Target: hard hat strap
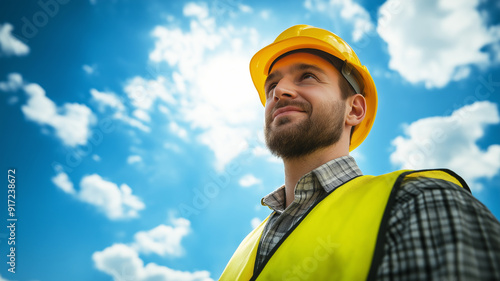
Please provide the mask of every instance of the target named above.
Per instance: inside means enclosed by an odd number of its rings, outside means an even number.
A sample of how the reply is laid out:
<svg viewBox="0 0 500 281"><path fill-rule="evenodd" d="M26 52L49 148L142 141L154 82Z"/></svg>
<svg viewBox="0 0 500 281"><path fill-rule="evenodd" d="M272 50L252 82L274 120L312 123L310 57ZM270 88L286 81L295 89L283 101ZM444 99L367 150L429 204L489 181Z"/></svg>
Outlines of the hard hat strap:
<svg viewBox="0 0 500 281"><path fill-rule="evenodd" d="M356 74L354 70L353 72L354 67L346 60L345 60L342 67L341 72L343 76L351 86L357 94L363 94L362 90L358 82L359 80L355 78Z"/></svg>

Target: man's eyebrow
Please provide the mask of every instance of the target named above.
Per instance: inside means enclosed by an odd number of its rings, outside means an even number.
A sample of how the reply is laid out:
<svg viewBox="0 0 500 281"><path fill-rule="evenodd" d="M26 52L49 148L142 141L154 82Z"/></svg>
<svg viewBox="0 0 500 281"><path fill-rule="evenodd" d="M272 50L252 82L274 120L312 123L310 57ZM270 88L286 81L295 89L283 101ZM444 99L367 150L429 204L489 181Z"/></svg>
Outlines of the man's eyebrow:
<svg viewBox="0 0 500 281"><path fill-rule="evenodd" d="M290 70L290 72L300 71L309 70L313 70L318 72L322 74L326 74L324 70L319 67L315 65L301 63L293 66L292 67ZM265 85L269 83L268 82L279 76L282 76L282 73L280 71L276 71L269 74L265 81Z"/></svg>
<svg viewBox="0 0 500 281"><path fill-rule="evenodd" d="M322 74L326 74L324 70L319 67L318 66L309 64L302 63L300 64L294 65L291 69L291 71L295 71L299 70L303 71L304 70L313 70Z"/></svg>
<svg viewBox="0 0 500 281"><path fill-rule="evenodd" d="M281 76L282 76L281 72L279 71L275 71L268 75L265 81L264 85L267 85L269 82L270 81L274 80L276 77Z"/></svg>

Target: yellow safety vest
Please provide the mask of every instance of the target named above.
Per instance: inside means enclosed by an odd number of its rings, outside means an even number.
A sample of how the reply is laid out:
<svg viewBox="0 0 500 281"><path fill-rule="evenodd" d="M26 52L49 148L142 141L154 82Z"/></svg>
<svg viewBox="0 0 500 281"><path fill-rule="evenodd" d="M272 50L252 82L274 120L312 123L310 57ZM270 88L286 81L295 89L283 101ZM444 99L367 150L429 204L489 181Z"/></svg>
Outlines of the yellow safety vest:
<svg viewBox="0 0 500 281"><path fill-rule="evenodd" d="M258 246L267 218L243 240L230 260L219 280L228 281L245 280L361 280L365 280L375 274L380 262L384 244L385 234L385 226L389 216L391 203L394 199L396 191L404 178L417 177L428 177L446 180L468 189L464 181L454 173L448 170L425 170L421 171L398 171L379 176L361 176L353 179L339 187L335 190L309 211L299 223L283 237L264 263L263 267L255 269L254 265Z"/></svg>

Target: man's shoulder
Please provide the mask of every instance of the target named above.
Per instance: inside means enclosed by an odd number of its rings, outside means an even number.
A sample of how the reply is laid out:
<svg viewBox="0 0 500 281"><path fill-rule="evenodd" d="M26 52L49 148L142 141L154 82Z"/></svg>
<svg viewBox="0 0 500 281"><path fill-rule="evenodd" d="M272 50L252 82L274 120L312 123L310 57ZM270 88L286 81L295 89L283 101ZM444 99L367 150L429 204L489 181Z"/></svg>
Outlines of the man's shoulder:
<svg viewBox="0 0 500 281"><path fill-rule="evenodd" d="M410 213L417 212L428 212L447 213L451 211L454 213L482 213L488 216L492 216L487 207L474 197L467 187L463 187L456 183L451 181L437 178L422 176L416 177L405 177L397 188L393 208L396 210L403 210Z"/></svg>
<svg viewBox="0 0 500 281"><path fill-rule="evenodd" d="M419 175L417 176L406 176L400 180L402 181L395 187L398 188L397 193L397 197L404 197L408 199L421 196L428 197L427 200L432 200L458 198L465 198L472 199L474 198L466 186L462 186L452 181L441 178L431 177L433 176L427 176L423 173L419 171L412 172Z"/></svg>

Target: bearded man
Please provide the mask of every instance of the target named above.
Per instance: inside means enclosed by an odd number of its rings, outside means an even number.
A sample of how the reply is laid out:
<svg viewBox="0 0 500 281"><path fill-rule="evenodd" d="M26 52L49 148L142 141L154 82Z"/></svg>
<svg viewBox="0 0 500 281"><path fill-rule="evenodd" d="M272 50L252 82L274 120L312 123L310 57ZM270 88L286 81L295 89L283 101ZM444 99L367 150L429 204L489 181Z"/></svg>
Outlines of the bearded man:
<svg viewBox="0 0 500 281"><path fill-rule="evenodd" d="M377 93L372 77L346 42L329 31L305 25L298 25L285 30L275 41L255 54L250 64L252 78L265 109L265 135L266 143L271 152L283 160L285 173L285 184L263 198L261 203L273 210L268 218L245 238L231 258L219 280L500 280L500 224L486 207L473 197L465 181L449 170L398 171L379 176L364 176L349 153L361 143L368 134L374 121L377 105Z"/></svg>

